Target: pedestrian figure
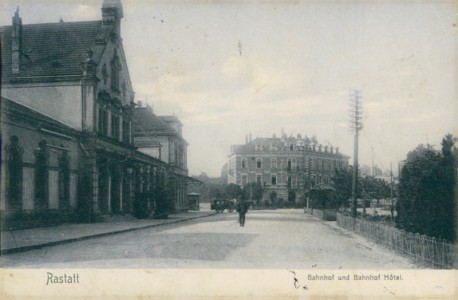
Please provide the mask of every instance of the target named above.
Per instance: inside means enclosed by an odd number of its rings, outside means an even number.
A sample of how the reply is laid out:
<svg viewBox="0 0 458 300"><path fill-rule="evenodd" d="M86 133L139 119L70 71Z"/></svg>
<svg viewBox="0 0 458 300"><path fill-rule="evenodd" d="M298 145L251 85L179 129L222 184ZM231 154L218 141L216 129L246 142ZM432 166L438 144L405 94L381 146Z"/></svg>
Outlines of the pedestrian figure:
<svg viewBox="0 0 458 300"><path fill-rule="evenodd" d="M237 204L236 209L239 214L239 220L240 226L242 226L243 228L245 221L245 216L248 209L248 206L246 202L242 200L243 201L238 201Z"/></svg>

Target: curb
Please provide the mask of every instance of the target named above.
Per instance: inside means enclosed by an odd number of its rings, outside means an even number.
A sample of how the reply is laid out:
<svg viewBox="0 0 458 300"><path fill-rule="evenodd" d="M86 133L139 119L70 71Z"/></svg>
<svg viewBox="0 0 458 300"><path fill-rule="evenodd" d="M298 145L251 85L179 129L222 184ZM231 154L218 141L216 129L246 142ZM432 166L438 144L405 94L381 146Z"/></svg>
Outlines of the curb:
<svg viewBox="0 0 458 300"><path fill-rule="evenodd" d="M94 238L97 238L123 233L155 227L171 224L175 224L192 220L212 216L218 213L214 212L207 215L191 217L178 220L173 220L169 222L160 223L147 225L139 227L130 228L118 230L117 231L105 232L97 234L67 239L39 244L7 249L1 250L1 255L4 255L17 253L53 246L69 243L86 240Z"/></svg>

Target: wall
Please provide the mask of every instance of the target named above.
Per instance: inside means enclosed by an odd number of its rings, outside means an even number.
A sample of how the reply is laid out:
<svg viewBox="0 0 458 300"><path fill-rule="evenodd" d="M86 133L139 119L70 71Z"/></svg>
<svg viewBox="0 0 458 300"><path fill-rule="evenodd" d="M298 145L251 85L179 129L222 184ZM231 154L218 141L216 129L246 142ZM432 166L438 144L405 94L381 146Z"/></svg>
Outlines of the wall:
<svg viewBox="0 0 458 300"><path fill-rule="evenodd" d="M143 153L153 157L159 159L159 153L160 151L158 147L153 148L151 147L146 147L144 148L138 148L139 151Z"/></svg>
<svg viewBox="0 0 458 300"><path fill-rule="evenodd" d="M36 125L26 120L15 119L13 125L6 118L2 120L2 128L3 148L10 144L10 140L13 135L17 136L19 140L19 145L23 150L22 159L23 163L22 204L23 210L35 210L34 198L35 186L35 162L36 158L35 153L39 148L39 144L43 139L47 141L49 154L48 163L48 205L50 209L59 209L58 179L59 159L63 152L61 148L68 149L69 164L70 172L70 193L69 200L72 208L76 208L77 202L78 164L78 155L79 147L77 139L73 136L69 135L58 135L46 132L40 131ZM2 191L0 202L0 208L5 210L6 192L6 185L5 187L6 176L2 176ZM7 157L3 149L4 156L2 154L2 165L5 166ZM1 168L3 174L5 168ZM42 124L41 126L47 126Z"/></svg>

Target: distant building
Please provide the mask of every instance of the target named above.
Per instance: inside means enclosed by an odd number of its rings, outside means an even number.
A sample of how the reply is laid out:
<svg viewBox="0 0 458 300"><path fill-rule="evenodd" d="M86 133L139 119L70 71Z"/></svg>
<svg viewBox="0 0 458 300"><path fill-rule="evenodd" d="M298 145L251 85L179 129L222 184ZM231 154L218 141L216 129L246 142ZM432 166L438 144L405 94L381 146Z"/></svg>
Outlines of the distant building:
<svg viewBox="0 0 458 300"><path fill-rule="evenodd" d="M225 163L221 169L221 178L222 182L227 183L228 181L228 165L226 162L226 165Z"/></svg>
<svg viewBox="0 0 458 300"><path fill-rule="evenodd" d="M358 165L358 172L360 177L362 177L371 176L372 172L372 168L370 166L366 165Z"/></svg>
<svg viewBox="0 0 458 300"><path fill-rule="evenodd" d="M376 165L371 167L371 166L366 165L362 164L364 165L359 165L358 169L359 173L359 176L363 177L370 176L375 177L379 177L384 175L384 173L381 168Z"/></svg>
<svg viewBox="0 0 458 300"><path fill-rule="evenodd" d="M398 163L398 178L402 178L401 177L402 170L407 161L408 160L403 160L399 162Z"/></svg>
<svg viewBox="0 0 458 300"><path fill-rule="evenodd" d="M332 185L331 177L335 174L335 170L339 168L347 168L349 157L340 153L338 148L328 145L320 145L314 137L310 139L299 134L295 137L284 134L279 139L275 135L271 138L257 138L251 141L251 137L247 137L245 145L231 145L231 152L228 158L228 183L234 183L243 187L249 183L259 183L265 188L263 200L268 201L272 192L276 192L276 198L288 201L288 193L295 192L295 202L304 201L306 193L314 187Z"/></svg>

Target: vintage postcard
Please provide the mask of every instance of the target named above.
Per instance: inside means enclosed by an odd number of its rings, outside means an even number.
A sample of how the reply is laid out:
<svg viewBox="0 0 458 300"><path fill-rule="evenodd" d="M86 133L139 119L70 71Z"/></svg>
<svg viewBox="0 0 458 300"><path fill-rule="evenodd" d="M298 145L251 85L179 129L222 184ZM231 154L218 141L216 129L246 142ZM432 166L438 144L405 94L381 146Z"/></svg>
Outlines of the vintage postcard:
<svg viewBox="0 0 458 300"><path fill-rule="evenodd" d="M349 298L386 297L454 299L457 295L457 166L458 156L457 47L458 13L456 0L305 1L63 0L2 0L1 5L1 190L0 201L1 235L1 298L189 298L229 297L234 298Z"/></svg>

